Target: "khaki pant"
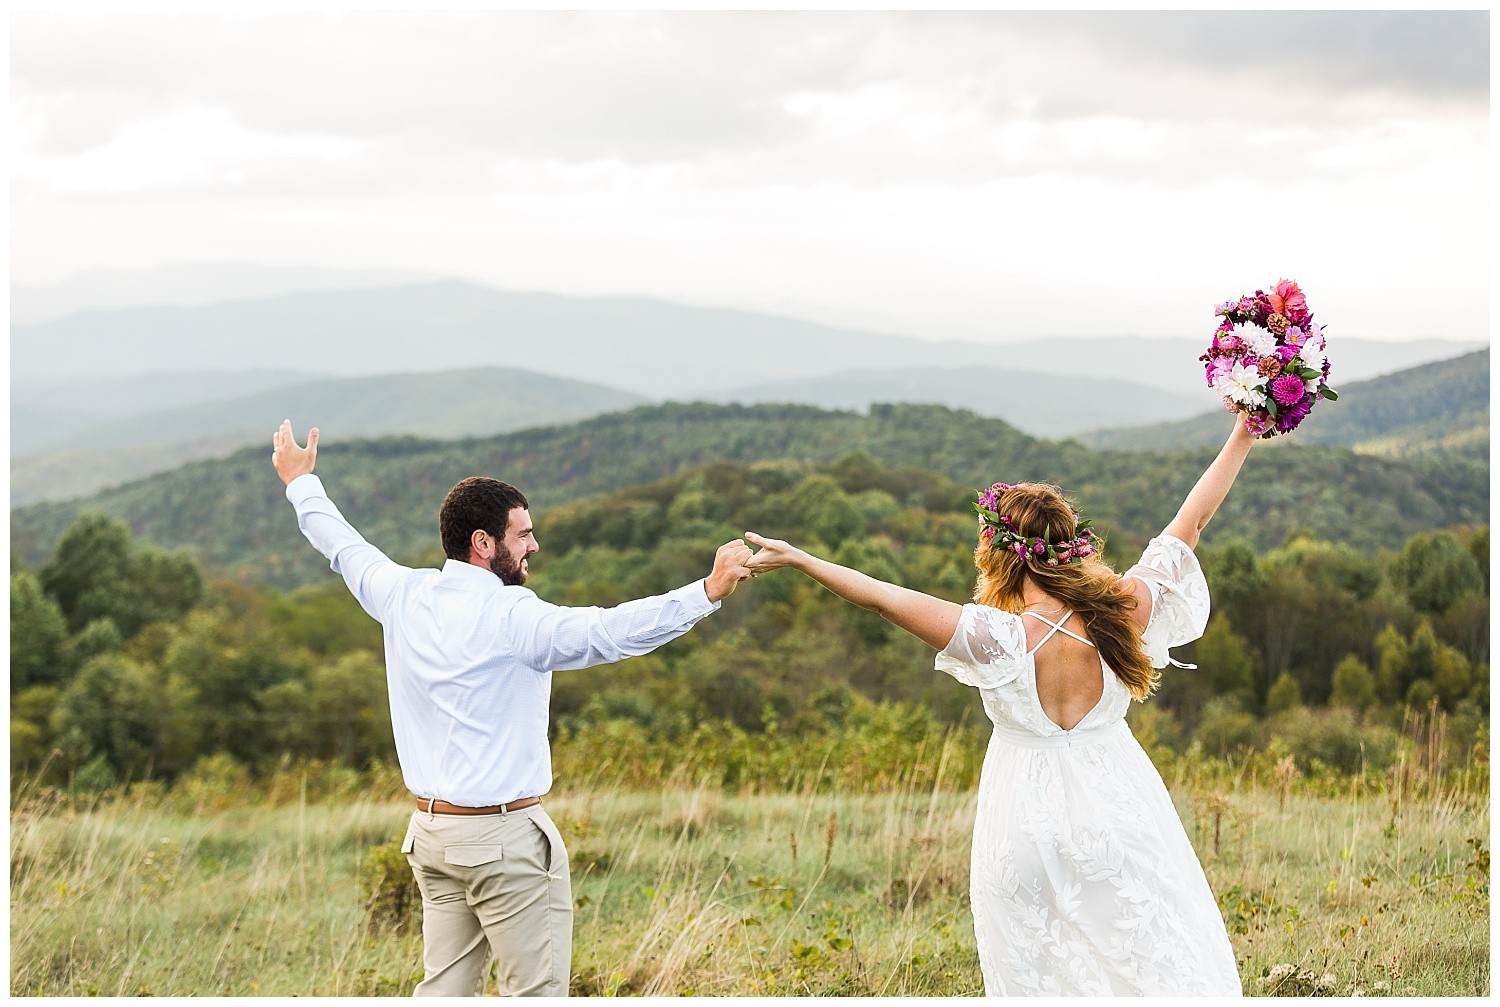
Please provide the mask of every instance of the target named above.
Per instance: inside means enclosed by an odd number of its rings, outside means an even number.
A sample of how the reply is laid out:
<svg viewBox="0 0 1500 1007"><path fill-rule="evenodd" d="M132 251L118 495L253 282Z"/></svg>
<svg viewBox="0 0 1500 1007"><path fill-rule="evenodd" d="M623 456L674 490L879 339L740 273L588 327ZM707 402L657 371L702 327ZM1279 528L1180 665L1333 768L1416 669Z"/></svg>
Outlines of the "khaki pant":
<svg viewBox="0 0 1500 1007"><path fill-rule="evenodd" d="M474 996L480 994L491 955L496 963L500 995L567 996L571 962L572 901L567 852L554 824L539 804L504 814L475 816L431 814L420 810L413 813L403 847L423 898L424 978L415 989L416 996Z"/></svg>

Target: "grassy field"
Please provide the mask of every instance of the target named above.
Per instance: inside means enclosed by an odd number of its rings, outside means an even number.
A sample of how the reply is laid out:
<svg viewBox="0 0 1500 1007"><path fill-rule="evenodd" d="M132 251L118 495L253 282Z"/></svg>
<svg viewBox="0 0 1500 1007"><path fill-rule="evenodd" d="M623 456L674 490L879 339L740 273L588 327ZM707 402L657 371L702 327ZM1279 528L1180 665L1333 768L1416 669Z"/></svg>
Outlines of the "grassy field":
<svg viewBox="0 0 1500 1007"><path fill-rule="evenodd" d="M553 792L547 804L571 849L576 910L572 992L578 995L978 995L982 991L966 897L973 795L914 785L870 796L819 792L726 796L718 787L631 792L597 784ZM150 791L90 806L42 792L16 799L11 834L11 994L16 995L405 995L420 976L420 938L396 844L404 830L408 804L385 789L314 803L295 794L224 808L225 799ZM1207 783L1169 772L1167 779L1225 913L1247 994L1484 996L1489 993L1488 793L1460 787L1407 797L1399 784L1320 795L1313 786L1232 776Z"/></svg>

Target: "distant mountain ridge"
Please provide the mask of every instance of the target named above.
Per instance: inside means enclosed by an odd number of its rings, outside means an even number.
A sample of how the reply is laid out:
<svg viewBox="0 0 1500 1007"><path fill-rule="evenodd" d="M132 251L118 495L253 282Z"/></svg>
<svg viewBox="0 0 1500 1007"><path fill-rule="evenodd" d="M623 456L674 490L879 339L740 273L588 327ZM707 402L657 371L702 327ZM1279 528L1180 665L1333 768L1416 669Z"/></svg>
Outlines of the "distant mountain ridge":
<svg viewBox="0 0 1500 1007"><path fill-rule="evenodd" d="M640 298L583 298L499 290L449 280L348 291L319 291L192 307L146 307L116 311L84 311L38 325L15 326L12 331L12 383L18 385L73 378L72 360L89 359L93 378L176 371L262 368L267 360L296 360L302 369L345 376L446 370L474 366L505 366L594 382L656 399L690 400L751 384L804 378L850 370L988 366L1065 375L1088 373L1184 393L1201 386L1201 370L1196 360L1207 340L1035 340L1003 345L939 342L841 329L774 315L682 305ZM1430 340L1388 344L1347 338L1338 341L1337 380L1354 380L1478 348L1478 344Z"/></svg>
<svg viewBox="0 0 1500 1007"><path fill-rule="evenodd" d="M1459 452L1471 457L1488 458L1490 414L1490 351L1484 350L1343 386L1338 401L1319 404L1292 436L1301 443L1338 444L1373 453L1402 454L1433 449ZM1224 412L1217 410L1179 421L1133 427L1090 431L1077 438L1087 445L1107 449L1157 451L1210 445L1220 439Z"/></svg>
<svg viewBox="0 0 1500 1007"><path fill-rule="evenodd" d="M311 266L275 266L240 263L191 263L166 265L142 271L92 270L53 284L11 284L11 325L34 325L86 310L106 311L140 307L205 305L219 302L266 298L301 291L349 290L400 285L436 279L432 275L414 271L337 269Z"/></svg>

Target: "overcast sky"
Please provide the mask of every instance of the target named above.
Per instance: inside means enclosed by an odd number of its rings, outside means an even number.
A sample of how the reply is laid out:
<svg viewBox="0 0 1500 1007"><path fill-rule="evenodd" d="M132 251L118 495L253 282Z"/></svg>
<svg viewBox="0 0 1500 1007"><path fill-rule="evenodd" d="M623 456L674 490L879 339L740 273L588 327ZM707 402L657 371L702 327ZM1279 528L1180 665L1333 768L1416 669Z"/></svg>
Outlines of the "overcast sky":
<svg viewBox="0 0 1500 1007"><path fill-rule="evenodd" d="M11 14L12 281L47 284L84 271L206 261L407 269L466 277L504 288L640 296L771 311L934 338L1017 339L1056 335L1206 335L1215 303L1294 276L1331 336L1487 338L1493 219L1489 157L1489 17L1487 13L668 13L374 13L246 15Z"/></svg>

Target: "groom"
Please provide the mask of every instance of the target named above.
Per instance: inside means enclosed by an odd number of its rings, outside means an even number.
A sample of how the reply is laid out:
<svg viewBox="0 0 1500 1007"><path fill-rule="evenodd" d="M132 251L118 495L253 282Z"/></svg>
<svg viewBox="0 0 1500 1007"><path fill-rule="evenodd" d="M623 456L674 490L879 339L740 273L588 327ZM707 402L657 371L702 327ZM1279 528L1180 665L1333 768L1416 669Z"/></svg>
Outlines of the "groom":
<svg viewBox="0 0 1500 1007"><path fill-rule="evenodd" d="M483 477L466 478L452 488L440 509L440 533L447 560L441 570L403 568L364 540L333 505L313 471L318 440L316 427L301 448L286 420L273 436L273 462L303 533L341 575L364 610L383 625L390 706L398 758L406 785L418 799L403 844L423 898L424 975L415 995L476 995L481 991L487 959L494 955L501 995L567 995L570 974L572 902L567 854L557 829L539 803L552 784L547 732L551 671L581 668L645 654L685 633L749 577L750 548L737 539L719 547L709 576L659 596L630 601L611 609L561 607L544 602L526 587L529 557L539 549L525 496L505 482Z"/></svg>

